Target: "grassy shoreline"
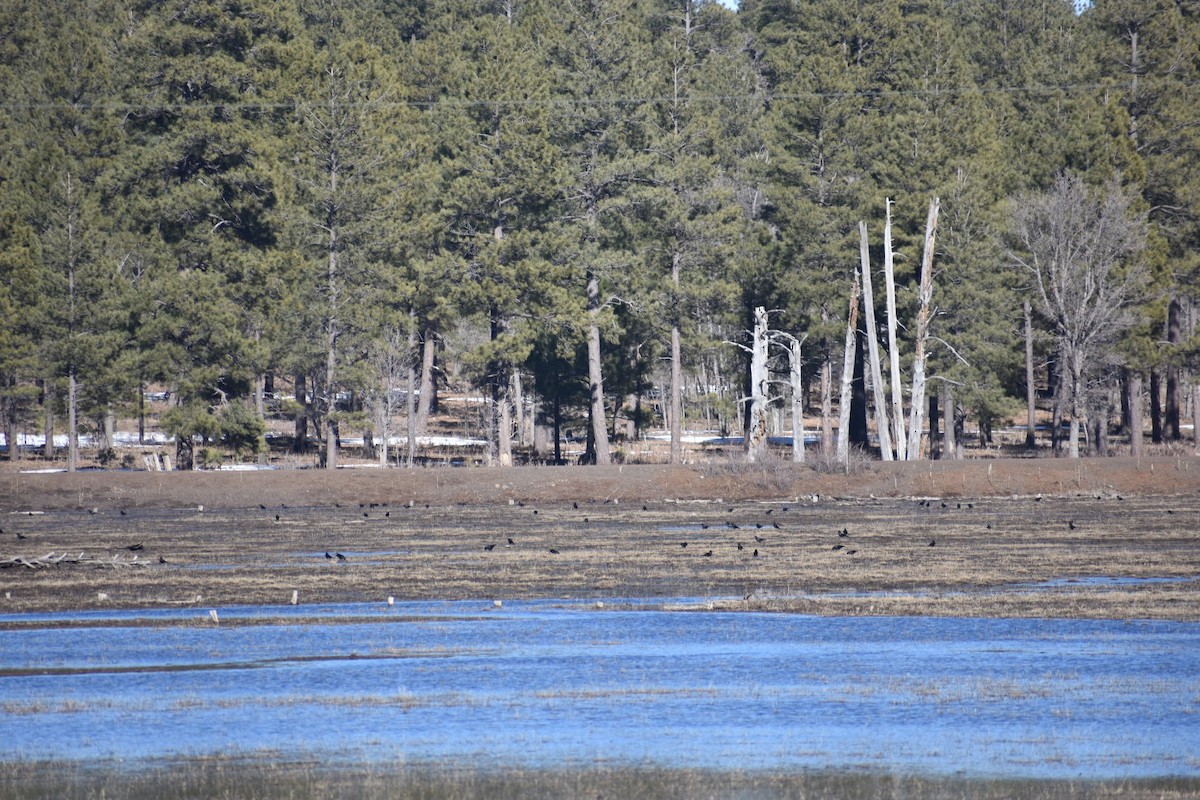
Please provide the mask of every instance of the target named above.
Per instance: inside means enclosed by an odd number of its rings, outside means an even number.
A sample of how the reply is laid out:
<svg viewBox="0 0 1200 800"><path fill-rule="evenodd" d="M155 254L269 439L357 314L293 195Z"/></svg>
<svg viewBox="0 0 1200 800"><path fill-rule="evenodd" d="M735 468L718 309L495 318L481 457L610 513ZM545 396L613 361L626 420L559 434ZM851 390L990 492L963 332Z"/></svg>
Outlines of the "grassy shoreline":
<svg viewBox="0 0 1200 800"><path fill-rule="evenodd" d="M819 797L858 798L919 797L931 800L970 797L984 800L1019 797L1029 800L1077 800L1118 797L1127 800L1200 797L1200 779L1170 777L1108 780L993 779L985 777L903 774L861 770L761 771L721 771L640 766L600 765L574 769L476 769L450 764L373 764L331 763L315 758L282 758L274 752L244 755L168 759L147 764L121 762L17 761L0 762L0 800L120 797L135 800L214 797L231 798L421 798L425 800L590 797L643 798L647 800L752 797L762 800Z"/></svg>

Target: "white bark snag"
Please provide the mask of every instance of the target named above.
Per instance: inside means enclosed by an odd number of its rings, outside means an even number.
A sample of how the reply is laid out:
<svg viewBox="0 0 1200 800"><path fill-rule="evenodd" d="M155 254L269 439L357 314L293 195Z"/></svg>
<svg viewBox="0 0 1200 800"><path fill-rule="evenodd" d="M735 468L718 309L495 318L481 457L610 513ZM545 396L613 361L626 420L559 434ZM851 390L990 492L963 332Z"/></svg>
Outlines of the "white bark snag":
<svg viewBox="0 0 1200 800"><path fill-rule="evenodd" d="M890 200L886 200L886 217L884 233L884 262L888 327L888 344L891 372L892 415L895 435L895 455L897 460L907 460L908 456L901 379L899 350L897 340L897 323L894 270L891 230Z"/></svg>
<svg viewBox="0 0 1200 800"><path fill-rule="evenodd" d="M867 230L865 222L859 221L860 239L860 253L862 280L863 304L868 335L868 352L872 380L876 421L880 445L882 461L893 461L893 455L888 419L888 405L885 401L873 299L872 277L870 269Z"/></svg>
<svg viewBox="0 0 1200 800"><path fill-rule="evenodd" d="M795 337L791 337L789 346L791 398L792 436L792 454L794 463L805 463L805 437L803 413L803 397L801 341Z"/></svg>
<svg viewBox="0 0 1200 800"><path fill-rule="evenodd" d="M760 306L755 309L754 315L755 319L751 352L751 390L748 429L747 434L747 459L751 462L760 461L766 450L767 441L766 410L768 399L769 378L768 367L768 316L765 308Z"/></svg>
<svg viewBox="0 0 1200 800"><path fill-rule="evenodd" d="M854 277L850 298L841 385L841 392L839 406L839 425L837 443L837 462L849 466L849 429L851 408L852 386L856 348L860 287L859 275L856 270Z"/></svg>
<svg viewBox="0 0 1200 800"><path fill-rule="evenodd" d="M913 460L919 459L921 437L924 424L926 379L925 372L925 350L931 314L933 258L940 201L935 196L930 203L926 228L922 261L919 294L919 308L916 327L916 339L914 345L913 378L911 402L911 416L908 447L908 459Z"/></svg>

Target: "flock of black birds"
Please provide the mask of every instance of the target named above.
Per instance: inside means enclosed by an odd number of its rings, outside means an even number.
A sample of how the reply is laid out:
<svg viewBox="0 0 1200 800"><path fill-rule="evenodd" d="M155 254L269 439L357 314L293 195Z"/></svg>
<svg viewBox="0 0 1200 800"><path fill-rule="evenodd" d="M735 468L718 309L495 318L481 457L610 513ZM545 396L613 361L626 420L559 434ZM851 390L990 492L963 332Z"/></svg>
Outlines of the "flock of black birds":
<svg viewBox="0 0 1200 800"><path fill-rule="evenodd" d="M740 531L752 526L755 531L784 530L783 526L775 519L754 522L726 520L722 526L730 531ZM917 502L918 507L934 509L972 510L976 505L972 502L953 501L953 505L945 500L925 498ZM357 504L364 518L369 518L373 510L385 509L383 515L386 519L392 517L387 503L371 502ZM858 554L859 549L840 541L831 546L831 551L850 556ZM350 560L344 553L325 551L323 556L327 561L338 564L347 564ZM272 513L276 522L282 522L282 513L288 510L287 504L280 504L278 514L261 502L258 509ZM146 549L143 541L124 546L127 551L137 553ZM848 540L851 535L848 526L836 531L836 535L839 540ZM765 546L768 539L764 536L756 533L751 535L756 545ZM699 557L712 558L717 549L707 542L708 547ZM746 544L734 538L733 543L739 553L746 551ZM496 549L498 542L483 544L483 551L490 553ZM506 537L505 548L512 548L517 545L513 537ZM1069 530L1074 531L1079 527L1073 518L1066 523ZM29 537L18 530L15 534L17 541L24 541ZM561 555L559 548L551 547L546 550L550 555ZM700 530L710 530L713 526L708 522L700 522ZM760 550L756 546L752 551L750 558L760 558ZM687 550L689 541L682 541L677 544L681 550ZM579 501L571 501L572 510L579 510L581 506ZM937 546L937 540L930 538L926 546L931 548ZM167 558L159 554L157 563L168 564ZM649 504L641 504L641 510L645 512L651 511ZM770 516L776 509L770 508L763 512L764 516ZM734 514L737 510L735 506L729 506L726 513ZM404 503L403 508L414 508L415 502ZM118 513L123 517L128 515L126 509L119 509ZM783 514L789 511L789 506L783 505L780 510ZM516 503L521 509L527 505L523 500ZM97 514L99 509L90 509L88 513ZM342 503L335 503L333 507L342 508ZM538 515L538 509L534 508L531 514ZM993 525L989 522L986 527L990 531ZM584 516L583 521L588 522L589 518ZM585 501L592 504L600 501ZM1042 500L1041 495L1034 500ZM1118 495L1116 500L1124 500ZM5 532L0 528L0 536Z"/></svg>

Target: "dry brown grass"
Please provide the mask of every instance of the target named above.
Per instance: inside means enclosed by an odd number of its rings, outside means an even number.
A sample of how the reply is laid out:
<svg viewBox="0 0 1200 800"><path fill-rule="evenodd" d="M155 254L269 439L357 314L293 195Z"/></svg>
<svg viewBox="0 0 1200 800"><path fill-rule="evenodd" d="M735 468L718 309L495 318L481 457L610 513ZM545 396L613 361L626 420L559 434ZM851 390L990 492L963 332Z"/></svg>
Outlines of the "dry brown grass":
<svg viewBox="0 0 1200 800"><path fill-rule="evenodd" d="M0 558L75 550L92 555L131 554L124 548L141 541L146 568L116 570L79 567L3 570L0 609L11 611L180 605L283 604L298 590L301 604L322 601L381 602L385 599L563 597L608 599L633 596L714 598L712 608L798 611L803 613L1200 619L1200 469L1190 460L1169 459L1112 469L1111 461L876 465L856 476L822 474L803 467L693 469L665 467L397 470L380 473L0 475L0 509L4 509ZM1171 579L1167 582L1121 584L1068 583L1040 588L1020 584L1095 577ZM344 565L325 559L324 552L347 554ZM1176 495L1145 494L1164 485ZM927 507L912 495L937 497Z"/></svg>

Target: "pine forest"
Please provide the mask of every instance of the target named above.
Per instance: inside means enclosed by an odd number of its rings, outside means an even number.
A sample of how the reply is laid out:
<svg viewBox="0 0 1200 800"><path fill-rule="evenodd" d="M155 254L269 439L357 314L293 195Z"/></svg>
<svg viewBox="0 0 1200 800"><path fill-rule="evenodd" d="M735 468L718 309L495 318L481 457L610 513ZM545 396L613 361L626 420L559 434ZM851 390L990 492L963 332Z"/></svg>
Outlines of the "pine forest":
<svg viewBox="0 0 1200 800"><path fill-rule="evenodd" d="M654 432L662 462L700 459L698 433L738 457L846 465L853 459L914 460L996 452L1080 457L1195 445L1200 404L1200 0L760 0L743 0L737 10L706 0L9 0L0 5L0 412L8 459L51 457L75 469L94 459L111 462L115 420L164 435L178 468L280 459L333 468L352 459L413 466L454 398L461 432L478 442L478 463L618 463Z"/></svg>

